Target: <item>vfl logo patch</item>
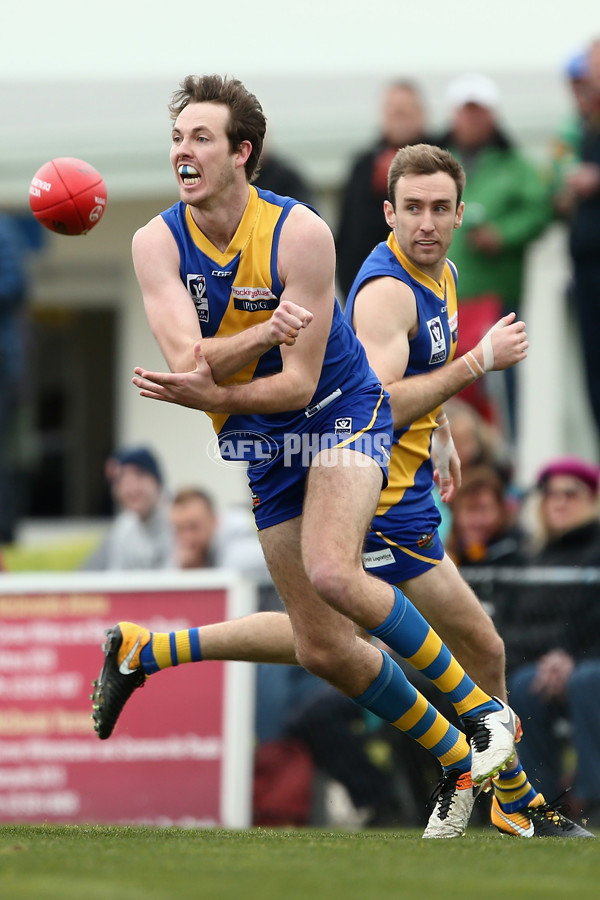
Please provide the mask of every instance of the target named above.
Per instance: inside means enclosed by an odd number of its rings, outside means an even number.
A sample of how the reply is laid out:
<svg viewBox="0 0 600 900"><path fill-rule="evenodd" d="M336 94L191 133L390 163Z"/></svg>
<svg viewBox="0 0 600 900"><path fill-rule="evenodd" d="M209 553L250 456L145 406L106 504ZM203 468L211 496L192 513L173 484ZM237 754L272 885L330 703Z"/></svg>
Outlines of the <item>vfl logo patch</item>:
<svg viewBox="0 0 600 900"><path fill-rule="evenodd" d="M336 435L345 434L352 434L352 421L353 421L351 417L342 417L335 419L334 427L334 432Z"/></svg>
<svg viewBox="0 0 600 900"><path fill-rule="evenodd" d="M234 286L232 289L232 295L235 309L246 312L255 312L270 311L276 309L279 303L279 299L267 288L253 287L244 287Z"/></svg>
<svg viewBox="0 0 600 900"><path fill-rule="evenodd" d="M422 536L416 541L417 548L418 547L421 549L428 549L432 547L434 542L434 533L420 535Z"/></svg>
<svg viewBox="0 0 600 900"><path fill-rule="evenodd" d="M440 317L438 316L427 321L427 327L430 334L431 342L430 365L437 364L444 362L447 356L446 343L444 332Z"/></svg>
<svg viewBox="0 0 600 900"><path fill-rule="evenodd" d="M199 321L206 323L209 321L209 311L208 298L206 294L206 280L204 275L187 274L187 288L193 300L197 313Z"/></svg>

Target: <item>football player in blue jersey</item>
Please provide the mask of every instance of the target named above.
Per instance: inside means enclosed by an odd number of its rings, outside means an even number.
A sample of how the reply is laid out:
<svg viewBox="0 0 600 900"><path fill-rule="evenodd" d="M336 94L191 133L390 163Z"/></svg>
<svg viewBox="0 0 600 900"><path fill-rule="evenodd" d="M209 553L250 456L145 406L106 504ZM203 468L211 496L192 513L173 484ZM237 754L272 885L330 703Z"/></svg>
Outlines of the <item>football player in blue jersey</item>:
<svg viewBox="0 0 600 900"><path fill-rule="evenodd" d="M362 563L362 546L387 479L393 432L389 399L334 296L335 254L331 232L315 212L296 201L253 188L251 181L259 161L265 123L259 103L236 79L189 76L173 98L171 163L180 188L180 201L144 226L134 237L133 258L150 324L172 373L152 373L138 367L134 380L143 396L207 411L228 453L237 446L247 462L256 518L265 558L289 617L272 613L212 628L250 629L242 644L223 657L267 662L297 662L430 749L444 769L443 789L425 837L452 837L464 832L477 789L511 760L521 727L511 708L476 685L394 581L374 577ZM133 623L120 623L108 632L104 665L94 690L93 715L99 737L108 738L129 695L152 673L177 663L198 661L211 655L201 628L156 635ZM488 368L514 364L526 354L525 326L506 321L459 365L470 380ZM412 217L425 221L416 262L431 266L437 252L443 258L463 210L457 184L446 172L444 227L431 229L431 202ZM453 726L412 686L391 656L363 637L374 636L431 678L453 703L470 739ZM451 339L431 329L437 360ZM269 456L251 436L266 436L273 451ZM447 445L448 467L455 464Z"/></svg>
<svg viewBox="0 0 600 900"><path fill-rule="evenodd" d="M384 214L391 230L387 241L379 244L363 263L349 295L345 312L366 350L370 362L390 394L395 428L388 485L383 491L366 539L363 561L368 570L403 589L464 666L485 689L498 696L506 698L504 647L491 620L446 553L437 532L441 517L432 496L434 478L438 482L442 501L449 502L460 483L460 461L455 451L443 402L490 370L502 370L526 358L528 346L525 325L511 314L502 318L474 349L453 360L458 333L457 294L458 273L447 257L454 229L461 227L463 207L461 199L465 178L462 168L450 153L426 144L399 150L390 167ZM491 820L500 831L519 836L589 836L589 832L559 814L530 783L516 756L494 780ZM460 804L452 802L449 815L440 798L427 829L444 832ZM452 800L461 783L442 777L439 797Z"/></svg>

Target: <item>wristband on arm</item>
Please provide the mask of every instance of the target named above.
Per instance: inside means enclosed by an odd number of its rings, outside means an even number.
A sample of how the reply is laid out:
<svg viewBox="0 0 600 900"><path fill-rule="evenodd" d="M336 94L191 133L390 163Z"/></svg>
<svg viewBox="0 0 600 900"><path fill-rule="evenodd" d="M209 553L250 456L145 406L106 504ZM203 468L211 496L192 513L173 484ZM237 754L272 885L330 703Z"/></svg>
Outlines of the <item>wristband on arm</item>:
<svg viewBox="0 0 600 900"><path fill-rule="evenodd" d="M492 369L494 364L494 355L492 343L492 332L498 326L493 326L483 337L480 342L483 356L483 368L472 351L468 351L461 357L475 380Z"/></svg>

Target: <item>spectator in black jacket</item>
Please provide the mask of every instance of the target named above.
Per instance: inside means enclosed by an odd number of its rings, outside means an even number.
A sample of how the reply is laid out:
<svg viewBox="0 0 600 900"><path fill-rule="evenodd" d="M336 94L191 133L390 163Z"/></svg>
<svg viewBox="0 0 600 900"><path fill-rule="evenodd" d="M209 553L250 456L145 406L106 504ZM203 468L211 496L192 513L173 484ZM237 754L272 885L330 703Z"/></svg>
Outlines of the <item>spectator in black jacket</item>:
<svg viewBox="0 0 600 900"><path fill-rule="evenodd" d="M402 80L391 83L384 92L381 110L381 134L374 144L354 159L347 179L342 191L340 217L336 238L338 284L342 301L346 298L356 275L365 258L379 242L387 240L390 230L384 217L383 204L387 197L387 179L389 167L396 152L401 147L423 142L430 143L426 133L426 110L420 90L413 82Z"/></svg>
<svg viewBox="0 0 600 900"><path fill-rule="evenodd" d="M532 781L536 780L548 799L555 797L571 780L565 769L562 743L557 740L557 726L570 723L577 762L574 777L572 810L593 816L600 811L600 710L597 703L600 690L600 603L597 583L558 583L523 587L513 599L499 628L506 645L510 702L523 720L524 736L519 746L519 755ZM600 567L600 523L598 505L600 467L577 457L564 457L549 462L537 476L543 543L530 560L532 565L542 567L572 567L575 575L583 567Z"/></svg>

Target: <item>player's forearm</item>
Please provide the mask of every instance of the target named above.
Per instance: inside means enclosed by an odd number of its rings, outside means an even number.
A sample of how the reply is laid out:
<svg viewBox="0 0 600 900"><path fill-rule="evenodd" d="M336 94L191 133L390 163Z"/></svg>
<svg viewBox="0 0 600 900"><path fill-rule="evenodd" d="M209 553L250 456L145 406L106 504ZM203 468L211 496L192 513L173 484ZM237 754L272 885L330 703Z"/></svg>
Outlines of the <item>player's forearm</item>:
<svg viewBox="0 0 600 900"><path fill-rule="evenodd" d="M300 372L282 372L272 375L255 379L248 383L220 386L218 385L208 404L202 407L205 411L220 413L259 415L279 413L302 409L308 405L316 388L316 384L302 377Z"/></svg>
<svg viewBox="0 0 600 900"><path fill-rule="evenodd" d="M436 408L476 380L462 357L444 366L424 375L406 376L401 380L385 386L390 395L393 419L395 428L407 426Z"/></svg>
<svg viewBox="0 0 600 900"><path fill-rule="evenodd" d="M175 339L169 339L159 333L154 333L171 372L183 373L191 371L195 365L194 346L199 342L206 360L210 367L215 382L221 383L243 369L250 363L256 360L273 345L267 339L265 331L257 325L245 331L231 336L214 338L202 338L200 334L186 337L183 333L178 333Z"/></svg>
<svg viewBox="0 0 600 900"><path fill-rule="evenodd" d="M274 345L268 339L267 331L262 325L256 325L237 334L225 337L206 338L202 339L202 350L211 370L215 382L221 383L243 369L270 349Z"/></svg>

